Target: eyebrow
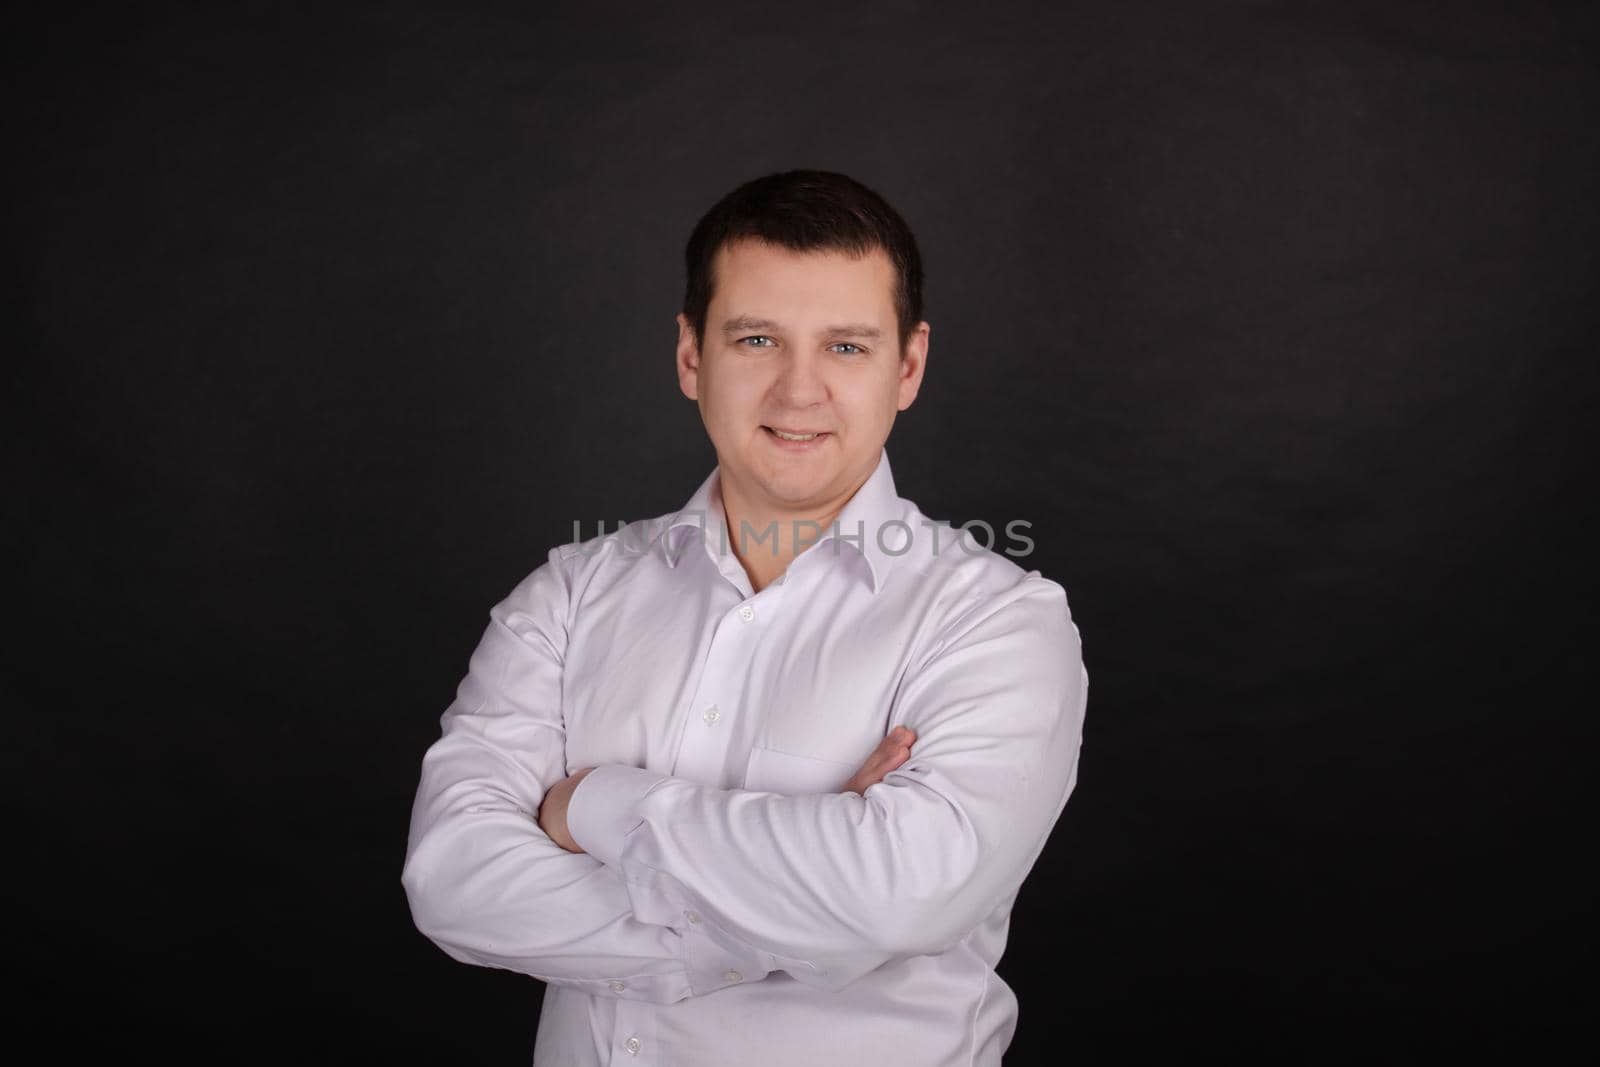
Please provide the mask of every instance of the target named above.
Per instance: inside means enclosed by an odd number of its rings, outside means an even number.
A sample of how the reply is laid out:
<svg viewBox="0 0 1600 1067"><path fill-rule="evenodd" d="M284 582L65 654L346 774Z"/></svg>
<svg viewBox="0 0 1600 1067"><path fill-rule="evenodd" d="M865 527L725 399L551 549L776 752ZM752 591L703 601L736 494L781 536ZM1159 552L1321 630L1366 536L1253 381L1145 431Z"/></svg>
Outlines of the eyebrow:
<svg viewBox="0 0 1600 1067"><path fill-rule="evenodd" d="M781 331L779 324L773 321L745 315L739 315L724 321L722 329L725 335L749 330ZM881 332L877 327L865 324L841 324L823 327L822 333L833 336L860 337L875 340L881 338Z"/></svg>

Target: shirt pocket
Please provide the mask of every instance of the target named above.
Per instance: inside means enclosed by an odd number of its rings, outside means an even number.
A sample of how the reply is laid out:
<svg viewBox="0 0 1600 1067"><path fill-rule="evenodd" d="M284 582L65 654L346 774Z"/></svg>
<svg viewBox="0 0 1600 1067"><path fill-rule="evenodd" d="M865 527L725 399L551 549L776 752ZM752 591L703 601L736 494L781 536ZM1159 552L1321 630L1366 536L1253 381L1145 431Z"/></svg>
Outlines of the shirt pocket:
<svg viewBox="0 0 1600 1067"><path fill-rule="evenodd" d="M756 747L752 751L747 764L745 789L793 795L840 793L858 768L854 765L785 752L774 748Z"/></svg>

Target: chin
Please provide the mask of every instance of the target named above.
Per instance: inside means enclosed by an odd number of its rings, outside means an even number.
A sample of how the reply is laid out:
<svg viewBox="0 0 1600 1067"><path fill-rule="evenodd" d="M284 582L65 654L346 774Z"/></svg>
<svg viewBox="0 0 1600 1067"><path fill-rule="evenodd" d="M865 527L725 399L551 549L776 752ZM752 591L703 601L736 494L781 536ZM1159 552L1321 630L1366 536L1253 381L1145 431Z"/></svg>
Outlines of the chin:
<svg viewBox="0 0 1600 1067"><path fill-rule="evenodd" d="M830 484L832 472L793 472L777 471L764 480L769 493L776 498L793 502L804 502L822 491Z"/></svg>

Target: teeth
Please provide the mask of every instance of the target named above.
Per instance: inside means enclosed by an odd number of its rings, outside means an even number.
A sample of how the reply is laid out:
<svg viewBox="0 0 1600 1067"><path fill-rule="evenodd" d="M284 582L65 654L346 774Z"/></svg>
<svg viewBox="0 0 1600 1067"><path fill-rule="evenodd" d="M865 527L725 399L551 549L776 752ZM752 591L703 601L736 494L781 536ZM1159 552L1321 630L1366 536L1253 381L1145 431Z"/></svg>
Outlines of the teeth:
<svg viewBox="0 0 1600 1067"><path fill-rule="evenodd" d="M816 433L804 434L792 434L773 428L769 428L776 435L783 439L793 441L808 441L814 439L817 435Z"/></svg>

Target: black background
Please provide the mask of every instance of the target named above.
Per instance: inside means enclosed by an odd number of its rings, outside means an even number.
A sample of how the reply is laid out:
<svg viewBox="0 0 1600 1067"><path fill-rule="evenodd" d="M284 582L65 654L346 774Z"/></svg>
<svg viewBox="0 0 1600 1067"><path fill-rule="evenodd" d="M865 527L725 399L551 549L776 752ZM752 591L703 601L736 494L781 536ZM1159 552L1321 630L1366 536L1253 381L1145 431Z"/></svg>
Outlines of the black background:
<svg viewBox="0 0 1600 1067"><path fill-rule="evenodd" d="M715 461L671 370L683 242L698 215L735 183L790 166L843 170L887 195L917 231L927 263L932 346L925 389L888 441L900 491L936 518L1032 521L1033 566L1067 587L1093 681L1079 786L1019 902L1002 971L1022 1000L1010 1064L1222 1055L1239 1062L1407 1062L1465 1050L1529 1051L1573 1032L1593 1005L1585 772L1593 739L1594 566L1595 28L1585 10L1529 4L1169 3L806 7L416 4L59 8L50 23L11 26L10 239L19 266L8 369L6 547L16 581L4 664L13 799L5 848L17 1016L62 1050L157 1051L165 1060L527 1063L542 989L532 978L453 963L412 929L398 877L419 764L492 605L574 529L675 510Z"/></svg>

